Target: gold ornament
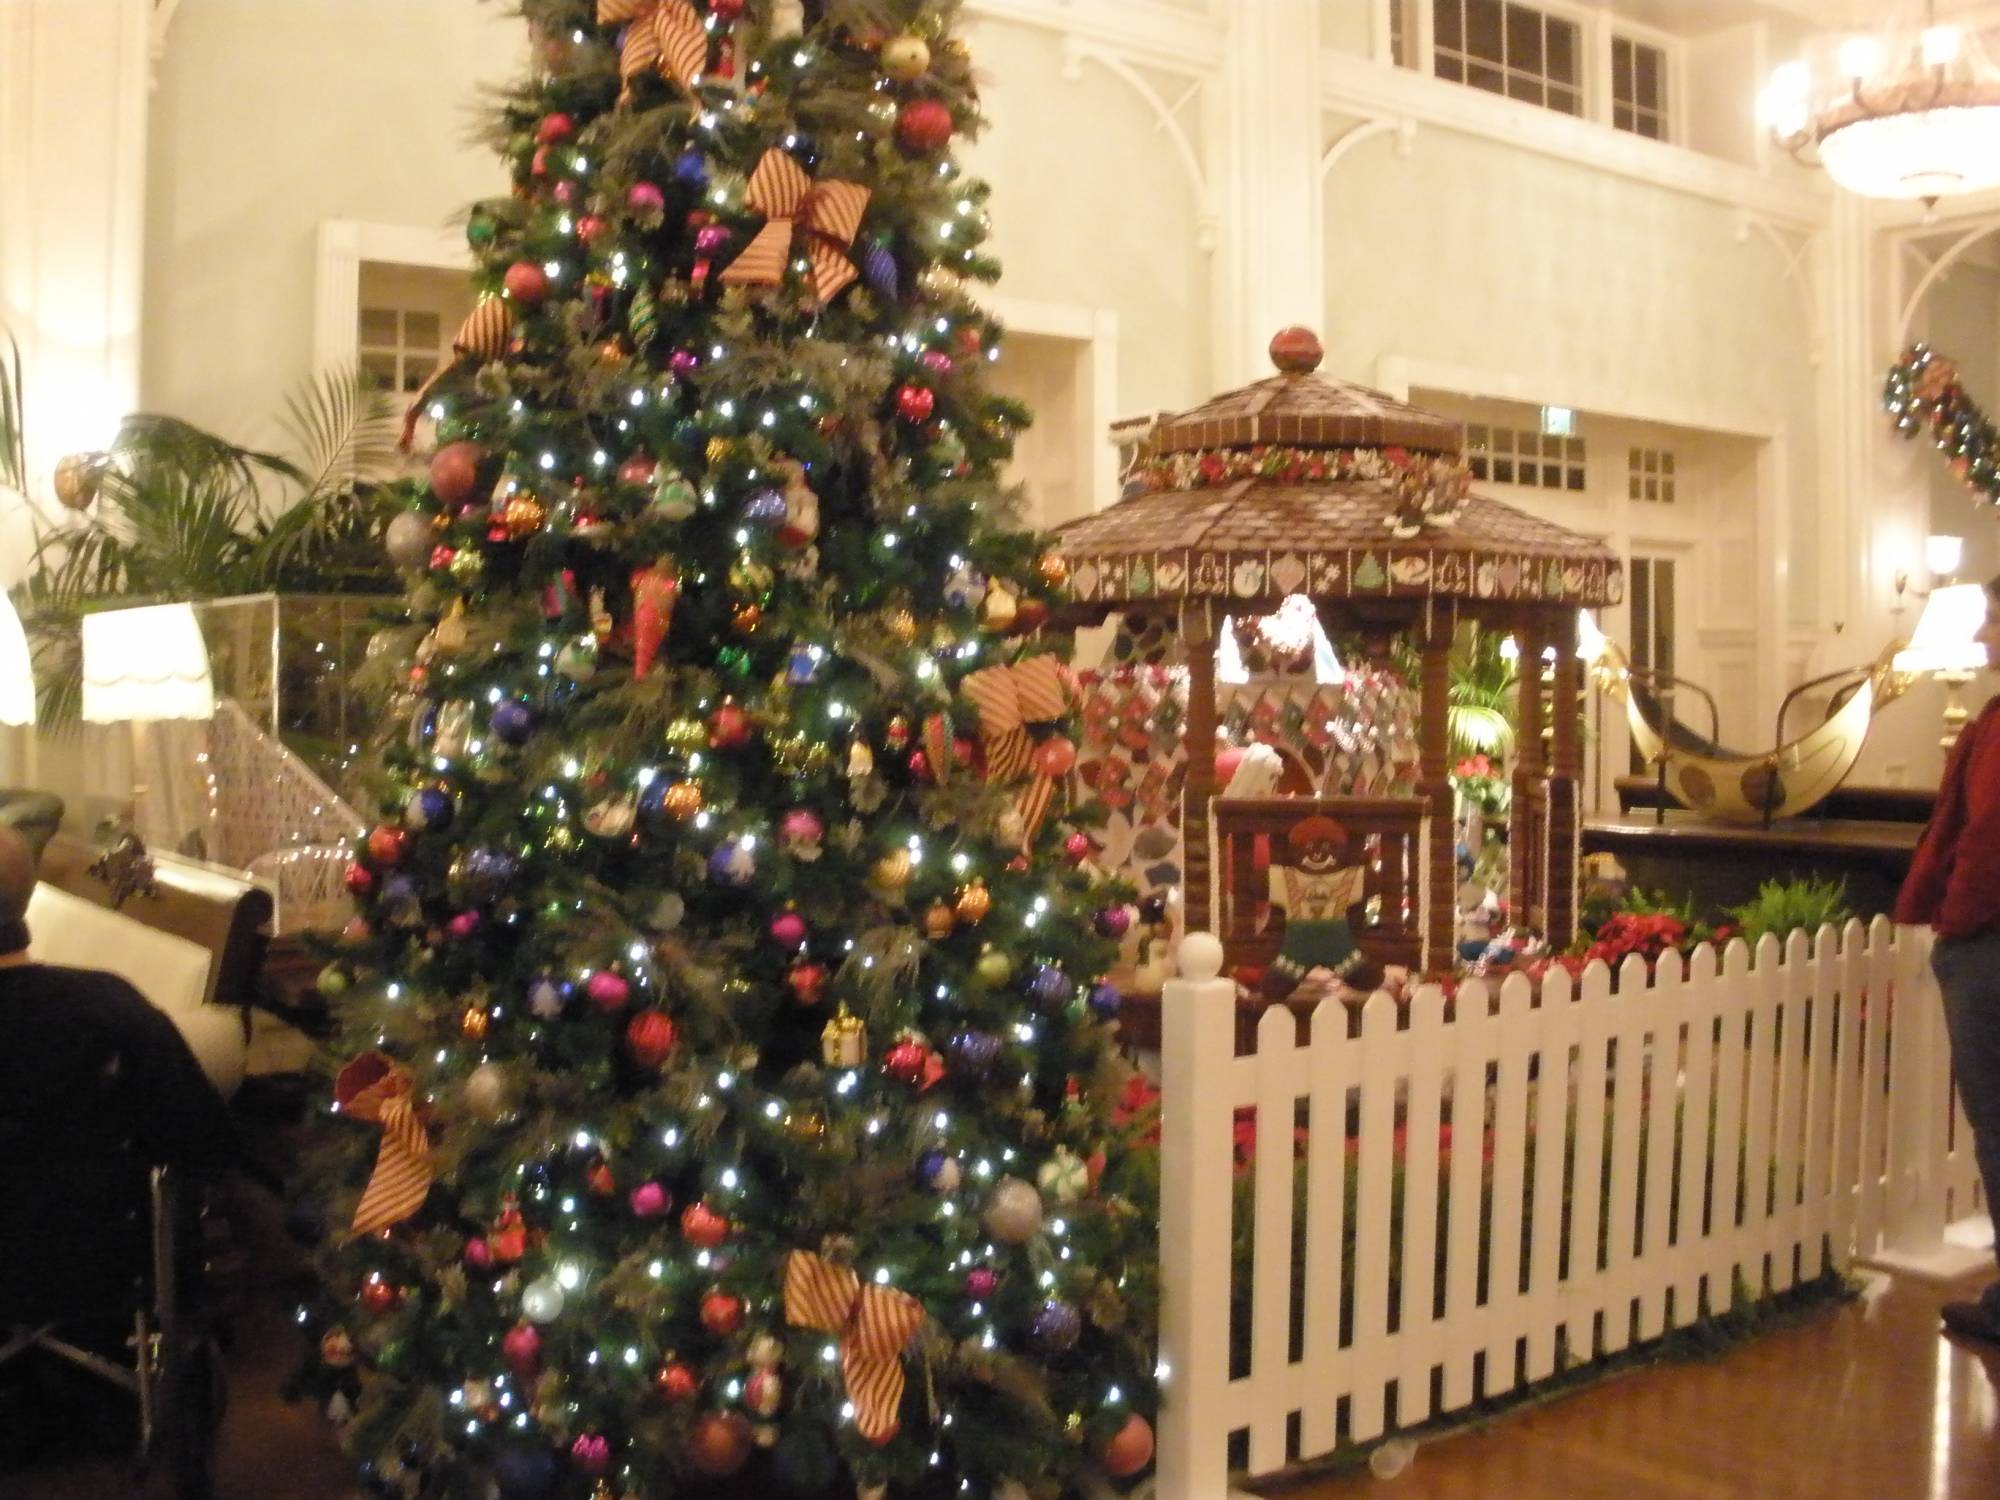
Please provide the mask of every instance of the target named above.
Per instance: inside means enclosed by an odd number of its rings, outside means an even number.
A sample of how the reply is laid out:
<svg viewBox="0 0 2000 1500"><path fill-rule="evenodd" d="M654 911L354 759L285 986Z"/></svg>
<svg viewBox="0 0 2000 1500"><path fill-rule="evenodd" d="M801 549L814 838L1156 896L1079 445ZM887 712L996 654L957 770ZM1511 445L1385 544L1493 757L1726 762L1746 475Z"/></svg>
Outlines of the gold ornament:
<svg viewBox="0 0 2000 1500"><path fill-rule="evenodd" d="M904 847L897 847L880 857L874 864L869 877L871 886L879 895L891 898L899 897L908 885L913 874L914 864L910 851Z"/></svg>
<svg viewBox="0 0 2000 1500"><path fill-rule="evenodd" d="M962 292L964 285L963 277L956 272L939 265L933 265L920 272L917 278L920 289L931 296L943 299L957 296Z"/></svg>
<svg viewBox="0 0 2000 1500"><path fill-rule="evenodd" d="M478 1041L483 1040L488 1034L490 1019L489 1013L483 1008L478 1006L471 1006L464 1011L461 1018L461 1033L467 1040Z"/></svg>
<svg viewBox="0 0 2000 1500"><path fill-rule="evenodd" d="M793 1137L804 1141L815 1142L824 1138L827 1128L825 1112L817 1107L807 1107L790 1112L785 1119L785 1128Z"/></svg>
<svg viewBox="0 0 2000 1500"><path fill-rule="evenodd" d="M53 486L58 499L66 507L79 511L87 508L97 497L106 462L102 455L77 453L68 455L58 461L53 478Z"/></svg>
<svg viewBox="0 0 2000 1500"><path fill-rule="evenodd" d="M756 633L762 622L762 607L753 601L735 606L731 619L732 629L739 635L750 635Z"/></svg>
<svg viewBox="0 0 2000 1500"><path fill-rule="evenodd" d="M952 907L937 899L925 912L923 925L926 936L934 940L942 940L949 937L955 929L957 919Z"/></svg>
<svg viewBox="0 0 2000 1500"><path fill-rule="evenodd" d="M1037 564L1037 570L1044 582L1053 588L1061 588L1067 583L1070 572L1069 565L1065 557L1056 552L1049 552L1042 555Z"/></svg>
<svg viewBox="0 0 2000 1500"><path fill-rule="evenodd" d="M827 1067L854 1068L861 1066L867 1055L866 1025L843 1005L835 1017L828 1022L822 1033L822 1055Z"/></svg>
<svg viewBox="0 0 2000 1500"><path fill-rule="evenodd" d="M544 525L546 515L544 506L536 498L520 495L508 501L503 514L503 522L510 537L516 540L522 540L532 535Z"/></svg>
<svg viewBox="0 0 2000 1500"><path fill-rule="evenodd" d="M879 59L882 71L895 81L912 82L921 77L929 68L931 60L930 48L922 38L914 35L905 35L889 39L881 48Z"/></svg>
<svg viewBox="0 0 2000 1500"><path fill-rule="evenodd" d="M662 806L669 815L680 821L689 821L701 811L703 798L700 784L692 780L680 780L669 786L663 794Z"/></svg>
<svg viewBox="0 0 2000 1500"><path fill-rule="evenodd" d="M825 768L830 761L831 751L825 742L811 739L802 733L795 733L778 740L774 746L774 762L782 772L792 775L808 774Z"/></svg>
<svg viewBox="0 0 2000 1500"><path fill-rule="evenodd" d="M733 444L731 439L720 436L713 436L708 442L706 449L707 464L712 468L720 464L730 454Z"/></svg>
<svg viewBox="0 0 2000 1500"><path fill-rule="evenodd" d="M903 645L914 644L918 631L918 622L911 609L899 607L889 612L886 618L887 627L891 635Z"/></svg>
<svg viewBox="0 0 2000 1500"><path fill-rule="evenodd" d="M705 748L707 741L707 728L696 718L682 716L670 722L665 732L664 739L668 748L683 753L689 753Z"/></svg>
<svg viewBox="0 0 2000 1500"><path fill-rule="evenodd" d="M477 551L468 548L460 551L453 557L449 565L449 571L453 578L461 582L470 582L477 579L483 573L484 563L483 555Z"/></svg>
<svg viewBox="0 0 2000 1500"><path fill-rule="evenodd" d="M981 628L992 633L1003 633L1012 628L1018 615L1018 599L1012 590L997 581L992 581L989 586L981 606Z"/></svg>
<svg viewBox="0 0 2000 1500"><path fill-rule="evenodd" d="M978 925L990 912L992 901L991 894L983 880L974 879L958 893L955 906L955 913L958 919L970 925Z"/></svg>

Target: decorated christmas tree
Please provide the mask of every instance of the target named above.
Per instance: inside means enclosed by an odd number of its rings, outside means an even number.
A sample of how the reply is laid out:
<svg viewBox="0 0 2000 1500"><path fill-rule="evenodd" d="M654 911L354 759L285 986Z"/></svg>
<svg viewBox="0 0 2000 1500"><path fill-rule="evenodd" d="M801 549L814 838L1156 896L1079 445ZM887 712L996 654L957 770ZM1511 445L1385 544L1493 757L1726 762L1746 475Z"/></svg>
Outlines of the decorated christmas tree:
<svg viewBox="0 0 2000 1500"><path fill-rule="evenodd" d="M342 1020L323 1193L325 1296L310 1313L309 1386L332 1406L378 1494L662 1500L727 1494L1058 1497L1140 1474L1152 1454L1155 1168L1117 1124L1110 966L1129 911L1093 864L1088 809L1069 802L1068 678L1039 629L1065 582L997 479L1025 413L983 388L998 332L965 289L997 272L983 252L985 191L948 154L979 118L973 71L949 0L524 0L534 71L501 100L498 138L515 186L469 217L481 300L419 408L436 444L388 543L412 579L382 743L382 809L348 874L359 905L324 980Z"/></svg>

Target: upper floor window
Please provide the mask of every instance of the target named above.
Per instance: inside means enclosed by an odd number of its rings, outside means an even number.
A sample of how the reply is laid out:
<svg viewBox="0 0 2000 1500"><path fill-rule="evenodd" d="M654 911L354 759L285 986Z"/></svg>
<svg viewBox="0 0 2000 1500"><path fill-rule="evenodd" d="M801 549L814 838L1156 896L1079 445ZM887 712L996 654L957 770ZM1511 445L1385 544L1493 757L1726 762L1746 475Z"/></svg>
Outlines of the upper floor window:
<svg viewBox="0 0 2000 1500"><path fill-rule="evenodd" d="M1586 452L1583 438L1472 423L1465 428L1465 457L1475 481L1581 492L1587 488Z"/></svg>
<svg viewBox="0 0 2000 1500"><path fill-rule="evenodd" d="M1583 113L1581 28L1577 23L1510 0L1433 0L1433 65L1436 76L1572 115Z"/></svg>
<svg viewBox="0 0 2000 1500"><path fill-rule="evenodd" d="M1667 139L1666 86L1666 55L1663 49L1620 35L1613 35L1611 47L1612 77L1612 122L1615 128L1659 140Z"/></svg>

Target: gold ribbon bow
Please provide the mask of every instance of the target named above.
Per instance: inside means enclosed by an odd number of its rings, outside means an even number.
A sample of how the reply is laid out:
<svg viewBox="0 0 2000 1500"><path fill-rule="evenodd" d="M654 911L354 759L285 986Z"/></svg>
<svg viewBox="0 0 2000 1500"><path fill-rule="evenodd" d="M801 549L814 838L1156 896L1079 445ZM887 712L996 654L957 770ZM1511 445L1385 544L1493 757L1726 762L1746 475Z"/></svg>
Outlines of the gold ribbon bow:
<svg viewBox="0 0 2000 1500"><path fill-rule="evenodd" d="M433 389L466 358L488 361L499 358L506 352L513 328L513 304L502 296L488 295L479 301L454 336L451 344L452 358L437 369L424 383L406 410L399 446L407 453L413 443L416 425Z"/></svg>
<svg viewBox="0 0 2000 1500"><path fill-rule="evenodd" d="M1044 653L1010 665L987 668L966 676L961 687L976 707L989 775L994 781L1011 781L1032 769L1033 741L1027 726L1062 719L1068 704L1067 678L1056 657ZM1023 821L1023 848L1030 844L1057 790L1056 779L1038 772L1015 806Z"/></svg>
<svg viewBox="0 0 2000 1500"><path fill-rule="evenodd" d="M351 1233L360 1237L389 1227L413 1215L424 1204L432 1179L431 1147L425 1128L416 1112L413 1075L383 1052L371 1050L344 1066L334 1084L334 1097L339 1110L350 1116L381 1125L383 1134L375 1168L357 1206Z"/></svg>
<svg viewBox="0 0 2000 1500"><path fill-rule="evenodd" d="M823 306L858 278L858 270L847 256L871 197L870 190L856 183L836 180L816 184L795 159L779 148L767 149L748 181L745 204L766 217L766 224L720 277L724 285L780 285L796 238L801 238L810 265L817 299Z"/></svg>
<svg viewBox="0 0 2000 1500"><path fill-rule="evenodd" d="M630 101L632 79L651 70L693 95L696 81L706 68L710 35L688 0L597 0L597 21L600 26L627 25L620 56L621 104Z"/></svg>
<svg viewBox="0 0 2000 1500"><path fill-rule="evenodd" d="M907 1292L864 1282L852 1271L811 1252L793 1251L787 1261L784 1286L786 1319L790 1325L814 1329L839 1337L846 1393L855 1410L857 1429L870 1443L882 1444L894 1437L899 1425L897 1415L905 1385L901 1353L925 1321L922 1305Z"/></svg>

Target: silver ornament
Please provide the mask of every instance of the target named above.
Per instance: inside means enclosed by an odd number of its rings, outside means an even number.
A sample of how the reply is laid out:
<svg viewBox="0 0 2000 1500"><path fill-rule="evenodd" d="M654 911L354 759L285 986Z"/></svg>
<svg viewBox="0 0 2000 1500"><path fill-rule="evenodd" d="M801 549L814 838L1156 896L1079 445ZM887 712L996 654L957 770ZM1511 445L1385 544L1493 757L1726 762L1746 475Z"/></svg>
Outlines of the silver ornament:
<svg viewBox="0 0 2000 1500"><path fill-rule="evenodd" d="M505 1111L506 1099L506 1075L498 1065L489 1062L480 1064L468 1076L464 1084L463 1095L466 1106L475 1117L488 1122L497 1121Z"/></svg>
<svg viewBox="0 0 2000 1500"><path fill-rule="evenodd" d="M405 511L393 517L385 531L385 549L391 561L402 571L416 571L427 566L433 547L433 530L429 522L418 513Z"/></svg>
<svg viewBox="0 0 2000 1500"><path fill-rule="evenodd" d="M528 1284L521 1294L521 1309L524 1316L532 1322L542 1325L551 1322L561 1315L565 1301L565 1294L559 1282L552 1277L542 1277Z"/></svg>
<svg viewBox="0 0 2000 1500"><path fill-rule="evenodd" d="M1009 1175L996 1184L988 1200L982 1222L994 1239L1002 1243L1016 1245L1026 1243L1041 1231L1043 1217L1042 1197L1033 1185Z"/></svg>

